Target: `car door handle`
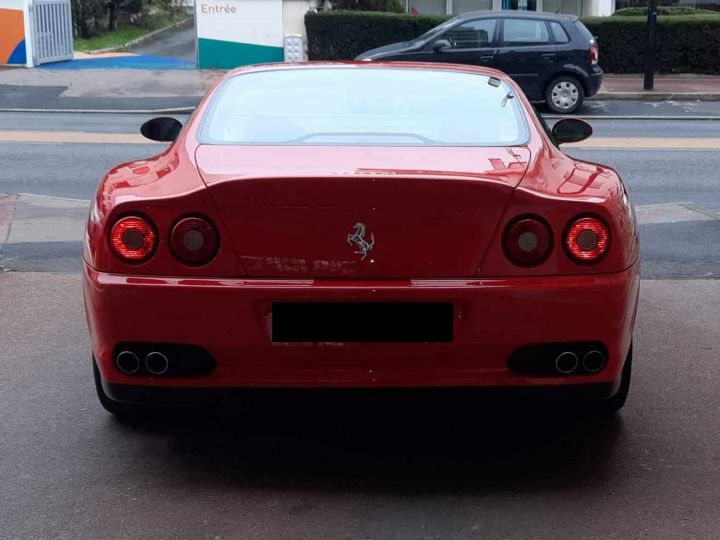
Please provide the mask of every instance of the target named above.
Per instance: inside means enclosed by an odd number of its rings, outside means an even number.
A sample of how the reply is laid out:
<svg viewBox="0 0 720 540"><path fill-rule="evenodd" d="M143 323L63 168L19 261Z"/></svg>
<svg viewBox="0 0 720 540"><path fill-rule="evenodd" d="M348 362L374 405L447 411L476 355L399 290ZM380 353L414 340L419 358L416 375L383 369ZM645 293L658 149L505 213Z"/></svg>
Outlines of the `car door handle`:
<svg viewBox="0 0 720 540"><path fill-rule="evenodd" d="M492 60L494 57L494 55L480 55L480 60Z"/></svg>
<svg viewBox="0 0 720 540"><path fill-rule="evenodd" d="M546 60L554 60L555 58L555 53L544 53L543 55L542 53L542 58Z"/></svg>

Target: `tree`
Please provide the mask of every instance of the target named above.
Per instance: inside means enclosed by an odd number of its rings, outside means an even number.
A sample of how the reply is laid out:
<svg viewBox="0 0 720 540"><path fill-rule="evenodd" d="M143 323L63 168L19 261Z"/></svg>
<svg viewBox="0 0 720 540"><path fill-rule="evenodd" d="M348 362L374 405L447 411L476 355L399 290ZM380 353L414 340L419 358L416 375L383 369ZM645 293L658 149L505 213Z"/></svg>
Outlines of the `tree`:
<svg viewBox="0 0 720 540"><path fill-rule="evenodd" d="M71 0L74 30L75 35L81 38L88 38L97 33L98 29L94 21L103 16L105 10L103 0ZM93 21L92 28L89 21Z"/></svg>

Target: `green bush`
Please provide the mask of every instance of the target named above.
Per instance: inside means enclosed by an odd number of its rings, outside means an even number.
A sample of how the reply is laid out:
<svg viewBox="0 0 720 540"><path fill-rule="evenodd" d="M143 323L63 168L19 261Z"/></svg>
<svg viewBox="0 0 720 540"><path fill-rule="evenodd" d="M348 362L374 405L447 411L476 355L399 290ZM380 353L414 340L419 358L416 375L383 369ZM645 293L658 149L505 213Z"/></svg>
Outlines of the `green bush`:
<svg viewBox="0 0 720 540"><path fill-rule="evenodd" d="M658 72L673 73L720 73L720 15L696 15L694 16L681 16L658 19L656 39L656 64ZM600 64L607 73L639 73L643 71L647 37L647 23L645 17L595 17L582 20L593 35L597 36L600 52Z"/></svg>
<svg viewBox="0 0 720 540"><path fill-rule="evenodd" d="M687 6L658 6L657 13L660 16L675 16L692 15L717 14L717 11L713 11L695 8ZM637 6L618 9L613 14L613 16L647 16L647 6Z"/></svg>
<svg viewBox="0 0 720 540"><path fill-rule="evenodd" d="M413 39L447 19L446 17L370 12L332 12L308 13L305 18L308 39L309 56L311 60L349 60L367 50L391 43ZM657 36L657 68L659 72L674 73L703 73L720 74L720 14L678 16L658 19ZM643 71L647 36L646 31L646 17L589 17L582 20L593 35L597 36L600 50L600 64L607 73L639 73Z"/></svg>
<svg viewBox="0 0 720 540"><path fill-rule="evenodd" d="M351 59L364 51L390 43L411 40L443 22L447 17L371 12L337 11L325 11L316 13L309 13L304 17L308 39L308 55L311 60L344 60Z"/></svg>
<svg viewBox="0 0 720 540"><path fill-rule="evenodd" d="M365 11L389 12L396 13L404 13L405 11L404 4L399 0L336 0L333 4L335 9L340 10Z"/></svg>

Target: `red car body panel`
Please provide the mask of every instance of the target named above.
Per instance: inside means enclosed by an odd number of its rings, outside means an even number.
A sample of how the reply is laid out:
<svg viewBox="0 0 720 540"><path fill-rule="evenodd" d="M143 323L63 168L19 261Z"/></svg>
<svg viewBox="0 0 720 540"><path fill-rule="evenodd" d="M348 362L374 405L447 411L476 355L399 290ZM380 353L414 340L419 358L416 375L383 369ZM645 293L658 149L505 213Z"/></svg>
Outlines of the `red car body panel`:
<svg viewBox="0 0 720 540"><path fill-rule="evenodd" d="M321 159L305 147L240 148L230 153L223 146L201 146L196 153L198 166L227 228L246 275L257 277L348 277L356 278L441 277L470 277L475 275L505 206L523 175L529 159L528 149L520 148L510 153L508 148L448 148L398 147L391 149L380 147L338 147ZM345 243L346 235L358 220L382 231L383 238L367 261L359 259ZM284 157L263 174L262 163L271 163L279 153ZM409 238L407 224L412 224L413 230Z"/></svg>
<svg viewBox="0 0 720 540"><path fill-rule="evenodd" d="M332 147L209 146L197 143L198 125L217 86L211 89L173 145L157 157L114 167L101 182L88 219L84 260L84 292L93 353L103 380L112 384L184 388L316 386L556 386L617 381L631 343L639 288L639 249L633 212L620 177L611 168L569 158L551 143L519 88L505 75L492 70L456 65L391 63L392 68L457 70L495 76L512 86L528 116L529 144L515 147ZM452 302L455 334L452 343L273 343L270 330L273 301ZM114 349L121 342L187 343L204 347L218 363L211 374L190 377L128 376L115 367ZM608 365L599 373L569 377L517 375L506 364L513 351L526 344L595 340L607 345ZM215 223L220 237L219 252L206 266L194 267L181 264L168 249L169 231L181 215L203 214ZM525 214L539 215L550 225L554 246L546 261L531 268L514 265L503 252L502 233L509 222ZM140 264L128 264L113 254L108 241L109 229L118 217L135 213L153 220L160 241L154 256ZM599 217L610 229L611 245L605 257L591 266L572 261L562 248L564 230L574 218L588 214ZM378 238L375 249L363 260L347 245L345 238L359 220ZM320 68L324 65L353 69L382 68L382 64L312 64L247 67L225 77L251 70Z"/></svg>
<svg viewBox="0 0 720 540"><path fill-rule="evenodd" d="M104 378L112 384L195 387L352 386L397 386L401 387L557 385L616 381L631 342L639 283L637 264L623 272L604 275L455 280L384 280L380 281L326 280L211 279L140 277L102 273L86 268L84 283L93 348ZM455 305L455 336L452 343L271 343L271 303L278 301L449 301ZM112 350L116 342L133 341L194 343L203 345L218 361L218 368L209 376L188 378L139 377L124 375L113 366ZM609 345L608 366L599 374L567 378L514 375L507 367L507 359L518 346L530 343L578 341L597 340Z"/></svg>

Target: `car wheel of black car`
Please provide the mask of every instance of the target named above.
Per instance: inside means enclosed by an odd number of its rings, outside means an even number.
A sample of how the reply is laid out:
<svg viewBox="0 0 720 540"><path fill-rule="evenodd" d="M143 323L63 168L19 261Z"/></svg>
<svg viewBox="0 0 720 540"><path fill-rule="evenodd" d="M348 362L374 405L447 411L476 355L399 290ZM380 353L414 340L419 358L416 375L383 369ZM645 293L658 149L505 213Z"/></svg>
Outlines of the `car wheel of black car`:
<svg viewBox="0 0 720 540"><path fill-rule="evenodd" d="M111 399L107 396L103 390L99 371L94 356L92 359L94 380L98 398L103 408L108 412L120 418L127 419L137 418L142 413L147 409L141 405L129 403L118 402Z"/></svg>
<svg viewBox="0 0 720 540"><path fill-rule="evenodd" d="M552 80L547 86L545 92L545 100L548 106L553 112L563 114L574 113L582 105L585 95L584 89L579 80L571 76L561 76Z"/></svg>

